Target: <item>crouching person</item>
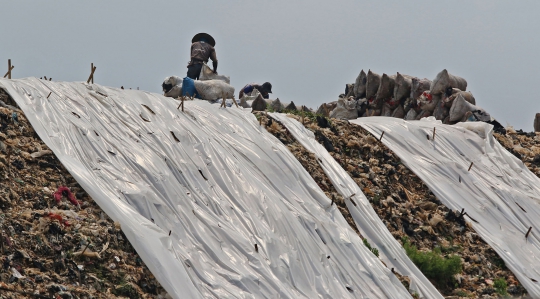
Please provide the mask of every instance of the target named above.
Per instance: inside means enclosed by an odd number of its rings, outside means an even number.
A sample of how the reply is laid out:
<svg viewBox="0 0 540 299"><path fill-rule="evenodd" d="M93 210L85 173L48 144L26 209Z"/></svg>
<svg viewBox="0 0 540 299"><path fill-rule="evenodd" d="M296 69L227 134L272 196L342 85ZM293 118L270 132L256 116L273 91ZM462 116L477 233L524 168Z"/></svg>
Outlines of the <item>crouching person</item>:
<svg viewBox="0 0 540 299"><path fill-rule="evenodd" d="M241 89L239 93L239 97L237 98L241 99L244 95L251 95L251 94L253 90L257 90L261 95L264 99L269 99L269 94L272 93L272 87L271 83L267 82L266 82L261 85L254 83L252 83L248 84Z"/></svg>

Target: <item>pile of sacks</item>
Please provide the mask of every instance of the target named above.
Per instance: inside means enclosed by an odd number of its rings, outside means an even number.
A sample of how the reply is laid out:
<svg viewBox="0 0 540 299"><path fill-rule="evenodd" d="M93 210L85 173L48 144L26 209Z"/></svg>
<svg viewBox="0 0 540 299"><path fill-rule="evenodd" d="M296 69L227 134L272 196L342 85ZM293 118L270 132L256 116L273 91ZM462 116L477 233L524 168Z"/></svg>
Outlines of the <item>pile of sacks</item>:
<svg viewBox="0 0 540 299"><path fill-rule="evenodd" d="M200 99L210 101L215 101L224 97L227 99L233 99L235 88L230 85L230 77L216 74L204 63L198 80L193 80L189 78L182 78L175 76L166 77L162 85L164 95L167 97L177 98L183 96L193 96Z"/></svg>
<svg viewBox="0 0 540 299"><path fill-rule="evenodd" d="M354 83L346 85L345 93L339 96L338 101L320 106L317 113L334 118L345 119L354 119L358 117L382 116L402 118L408 120L418 120L424 117L432 116L446 124L451 124L463 121L477 121L494 122L491 116L483 109L477 106L475 99L471 92L466 91L467 81L463 78L451 74L445 69L438 73L434 80L424 79L398 73L394 75L384 74L380 75L369 70L367 74L362 70Z"/></svg>
<svg viewBox="0 0 540 299"><path fill-rule="evenodd" d="M298 111L315 112L305 106L297 107L293 101L289 102L281 102L279 98L273 99L264 99L257 89L255 89L248 94L244 94L240 101L239 105L245 108L252 108L253 111L265 111L265 110L273 112L287 112Z"/></svg>

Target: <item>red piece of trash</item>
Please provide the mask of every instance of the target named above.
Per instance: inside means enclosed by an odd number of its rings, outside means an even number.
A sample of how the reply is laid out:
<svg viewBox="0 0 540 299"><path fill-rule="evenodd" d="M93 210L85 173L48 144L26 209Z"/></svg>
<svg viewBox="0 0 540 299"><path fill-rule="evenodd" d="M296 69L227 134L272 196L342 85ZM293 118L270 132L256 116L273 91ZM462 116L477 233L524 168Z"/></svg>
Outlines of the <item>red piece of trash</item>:
<svg viewBox="0 0 540 299"><path fill-rule="evenodd" d="M54 197L58 205L59 202L60 204L63 195L67 197L72 204L77 206L80 205L79 201L76 200L75 197L69 189L65 186L60 186L54 194Z"/></svg>
<svg viewBox="0 0 540 299"><path fill-rule="evenodd" d="M63 220L63 217L60 215L52 213L49 213L48 216L49 217L53 219L55 219L59 221L59 222L65 226L70 226L70 224L66 221L68 220Z"/></svg>

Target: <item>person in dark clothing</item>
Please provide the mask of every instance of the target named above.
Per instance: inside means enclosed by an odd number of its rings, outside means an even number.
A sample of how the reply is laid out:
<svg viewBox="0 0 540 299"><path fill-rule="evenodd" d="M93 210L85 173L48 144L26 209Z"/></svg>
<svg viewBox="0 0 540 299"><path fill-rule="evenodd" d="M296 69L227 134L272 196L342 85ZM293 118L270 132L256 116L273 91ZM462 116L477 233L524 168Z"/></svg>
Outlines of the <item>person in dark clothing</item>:
<svg viewBox="0 0 540 299"><path fill-rule="evenodd" d="M239 99L243 97L245 94L249 94L255 89L257 89L264 99L268 99L269 97L269 93L272 93L272 87L271 83L267 82L266 82L261 85L254 83L252 83L248 84L241 89L239 93Z"/></svg>
<svg viewBox="0 0 540 299"><path fill-rule="evenodd" d="M213 37L206 33L199 33L193 37L192 41L191 50L191 59L188 65L187 77L198 80L201 70L203 63L207 63L210 58L212 60L213 68L213 72L217 74L217 69L218 63L214 47L215 45L215 41Z"/></svg>

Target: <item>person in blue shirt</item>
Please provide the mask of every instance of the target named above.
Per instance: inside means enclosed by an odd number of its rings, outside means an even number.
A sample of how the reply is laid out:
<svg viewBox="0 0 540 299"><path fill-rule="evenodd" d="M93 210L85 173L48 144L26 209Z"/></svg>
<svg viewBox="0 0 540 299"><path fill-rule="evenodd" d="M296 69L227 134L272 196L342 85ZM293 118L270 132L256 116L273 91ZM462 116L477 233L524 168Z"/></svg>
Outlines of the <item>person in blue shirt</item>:
<svg viewBox="0 0 540 299"><path fill-rule="evenodd" d="M248 84L241 89L239 93L239 97L237 98L241 99L244 95L249 95L256 88L264 99L268 99L269 98L269 94L272 93L272 84L268 82L266 82L261 85L254 83L252 83Z"/></svg>

